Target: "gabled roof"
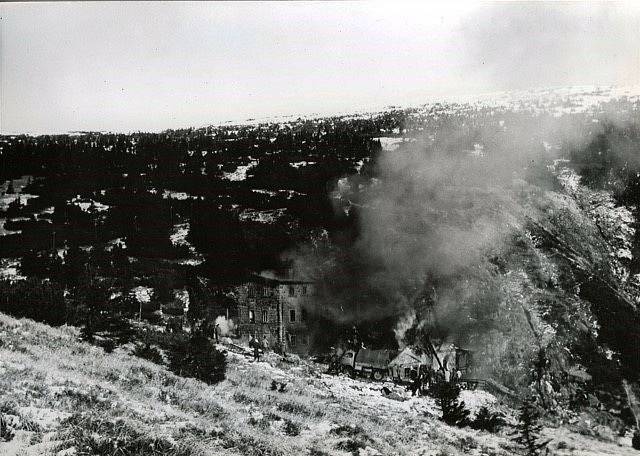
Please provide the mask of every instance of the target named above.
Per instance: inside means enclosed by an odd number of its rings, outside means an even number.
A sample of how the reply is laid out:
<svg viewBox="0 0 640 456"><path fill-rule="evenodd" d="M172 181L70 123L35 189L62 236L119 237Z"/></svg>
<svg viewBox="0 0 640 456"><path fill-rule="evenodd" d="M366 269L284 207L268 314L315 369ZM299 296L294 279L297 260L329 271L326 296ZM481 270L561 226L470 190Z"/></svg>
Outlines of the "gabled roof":
<svg viewBox="0 0 640 456"><path fill-rule="evenodd" d="M419 363L423 363L426 361L424 357L417 354L409 347L405 347L389 364L390 366L394 365L398 365Z"/></svg>

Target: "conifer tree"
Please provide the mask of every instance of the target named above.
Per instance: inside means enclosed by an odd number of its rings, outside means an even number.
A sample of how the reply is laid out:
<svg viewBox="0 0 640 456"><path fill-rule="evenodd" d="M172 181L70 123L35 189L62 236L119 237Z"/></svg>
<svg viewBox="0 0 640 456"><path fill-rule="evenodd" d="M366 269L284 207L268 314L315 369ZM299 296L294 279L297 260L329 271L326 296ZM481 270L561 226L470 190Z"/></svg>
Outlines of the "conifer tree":
<svg viewBox="0 0 640 456"><path fill-rule="evenodd" d="M195 332L187 341L181 341L175 344L169 352L170 369L177 374L184 377L192 377L210 384L217 383L225 379L226 365L226 357L224 353L217 350L209 340L203 334Z"/></svg>
<svg viewBox="0 0 640 456"><path fill-rule="evenodd" d="M550 442L548 441L541 441L540 436L542 427L539 421L540 415L535 403L530 399L526 399L520 409L519 420L516 428L514 441L523 447L526 451L528 456L538 456L543 448Z"/></svg>
<svg viewBox="0 0 640 456"><path fill-rule="evenodd" d="M468 417L470 412L466 408L464 401L460 402L458 400L460 392L460 388L456 383L444 382L437 385L435 393L435 401L442 411L442 421L450 425L461 426L468 424Z"/></svg>

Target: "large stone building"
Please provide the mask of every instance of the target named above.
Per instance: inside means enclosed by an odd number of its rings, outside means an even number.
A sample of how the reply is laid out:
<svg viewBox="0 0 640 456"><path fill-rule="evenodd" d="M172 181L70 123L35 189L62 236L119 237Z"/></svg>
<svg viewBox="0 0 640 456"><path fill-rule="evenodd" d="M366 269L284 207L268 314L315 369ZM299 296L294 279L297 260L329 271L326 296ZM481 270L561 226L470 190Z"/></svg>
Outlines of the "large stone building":
<svg viewBox="0 0 640 456"><path fill-rule="evenodd" d="M308 310L315 293L314 283L290 279L274 279L257 276L250 281L236 287L233 294L237 304L237 313L234 320L236 334L246 341L252 335L261 341L266 337L272 348L279 346L288 351L303 354L308 354L310 346L310 339L307 329Z"/></svg>

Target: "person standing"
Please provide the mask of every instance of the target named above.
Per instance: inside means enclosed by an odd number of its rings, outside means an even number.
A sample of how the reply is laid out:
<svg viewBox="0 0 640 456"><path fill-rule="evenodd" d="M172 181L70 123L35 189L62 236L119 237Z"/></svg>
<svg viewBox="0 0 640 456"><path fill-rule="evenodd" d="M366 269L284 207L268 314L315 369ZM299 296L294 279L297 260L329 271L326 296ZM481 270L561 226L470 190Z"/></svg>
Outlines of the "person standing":
<svg viewBox="0 0 640 456"><path fill-rule="evenodd" d="M434 372L432 367L431 366L427 366L425 372L425 385L428 390L431 390L432 386L434 382L434 376L435 372Z"/></svg>
<svg viewBox="0 0 640 456"><path fill-rule="evenodd" d="M413 377L411 388L412 396L421 396L422 382L423 379L421 374L418 369L414 369L413 371L412 369L412 379Z"/></svg>
<svg viewBox="0 0 640 456"><path fill-rule="evenodd" d="M252 336L254 356L254 361L257 362L260 360L261 345L259 340L254 336ZM250 341L250 345L251 347L251 343Z"/></svg>

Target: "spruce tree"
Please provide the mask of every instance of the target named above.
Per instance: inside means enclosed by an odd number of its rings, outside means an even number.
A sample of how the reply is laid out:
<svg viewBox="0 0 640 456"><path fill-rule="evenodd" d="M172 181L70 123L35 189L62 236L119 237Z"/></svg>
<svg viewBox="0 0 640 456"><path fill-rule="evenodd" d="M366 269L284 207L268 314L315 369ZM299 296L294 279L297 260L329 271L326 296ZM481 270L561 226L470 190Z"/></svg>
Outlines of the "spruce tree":
<svg viewBox="0 0 640 456"><path fill-rule="evenodd" d="M195 333L190 337L188 341L182 341L174 344L169 353L170 369L175 373L184 377L192 377L210 384L217 383L225 379L226 365L226 357L224 353L217 350L207 337L200 333Z"/></svg>
<svg viewBox="0 0 640 456"><path fill-rule="evenodd" d="M456 383L444 382L437 385L435 392L435 401L442 411L442 421L450 425L460 426L464 426L468 424L468 417L470 412L466 408L464 401L460 402L458 400L460 392L460 388Z"/></svg>
<svg viewBox="0 0 640 456"><path fill-rule="evenodd" d="M540 434L542 427L539 421L540 415L535 403L530 399L526 399L520 409L519 420L516 429L514 441L523 447L526 451L528 456L538 456L542 450L550 441L540 441Z"/></svg>

